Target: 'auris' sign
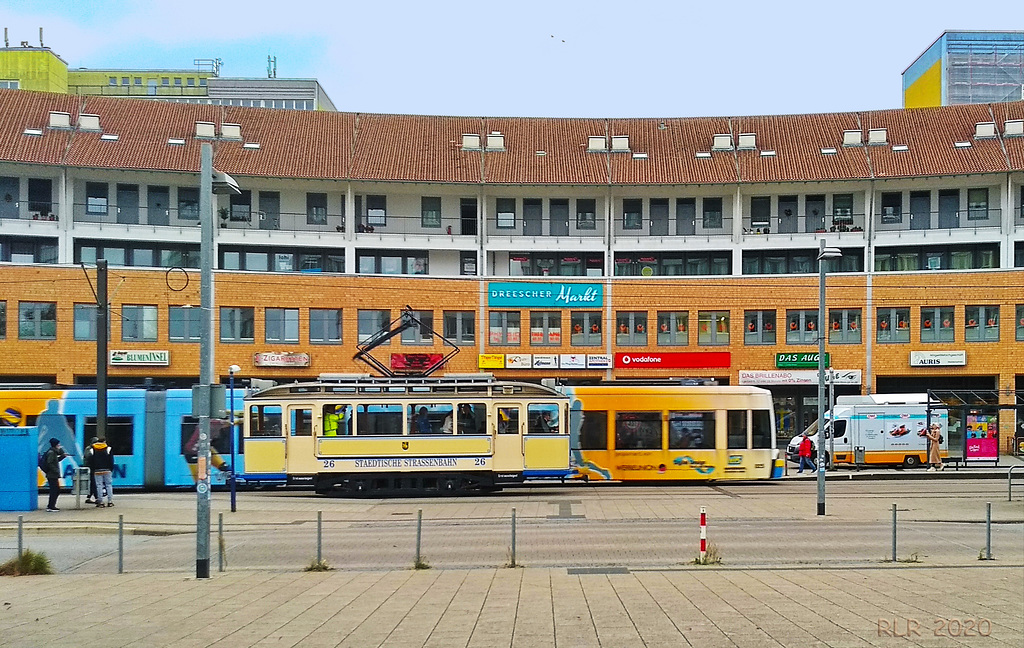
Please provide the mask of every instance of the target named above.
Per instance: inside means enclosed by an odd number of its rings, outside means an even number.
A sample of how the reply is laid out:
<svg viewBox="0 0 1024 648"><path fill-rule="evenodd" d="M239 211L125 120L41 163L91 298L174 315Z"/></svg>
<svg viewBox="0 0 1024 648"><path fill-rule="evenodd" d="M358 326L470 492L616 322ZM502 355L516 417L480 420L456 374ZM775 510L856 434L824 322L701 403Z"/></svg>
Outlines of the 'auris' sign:
<svg viewBox="0 0 1024 648"><path fill-rule="evenodd" d="M564 308L577 307L598 308L603 306L603 285L586 283L534 283L519 282L515 283L489 283L488 288L488 307L531 307Z"/></svg>

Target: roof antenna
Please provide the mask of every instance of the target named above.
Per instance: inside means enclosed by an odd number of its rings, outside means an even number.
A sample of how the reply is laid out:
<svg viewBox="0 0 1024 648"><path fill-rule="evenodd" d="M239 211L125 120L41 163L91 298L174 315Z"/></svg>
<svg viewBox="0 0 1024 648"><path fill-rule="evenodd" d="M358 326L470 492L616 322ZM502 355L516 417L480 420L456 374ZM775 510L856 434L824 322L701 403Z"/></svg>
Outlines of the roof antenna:
<svg viewBox="0 0 1024 648"><path fill-rule="evenodd" d="M43 43L43 29L41 26L39 29L39 34L40 48L44 48L45 47Z"/></svg>
<svg viewBox="0 0 1024 648"><path fill-rule="evenodd" d="M6 26L4 29L4 40L5 48L9 47L8 33L8 29Z"/></svg>
<svg viewBox="0 0 1024 648"><path fill-rule="evenodd" d="M268 53L267 62L267 70L268 78L276 78L277 74L277 62L276 57L271 57Z"/></svg>

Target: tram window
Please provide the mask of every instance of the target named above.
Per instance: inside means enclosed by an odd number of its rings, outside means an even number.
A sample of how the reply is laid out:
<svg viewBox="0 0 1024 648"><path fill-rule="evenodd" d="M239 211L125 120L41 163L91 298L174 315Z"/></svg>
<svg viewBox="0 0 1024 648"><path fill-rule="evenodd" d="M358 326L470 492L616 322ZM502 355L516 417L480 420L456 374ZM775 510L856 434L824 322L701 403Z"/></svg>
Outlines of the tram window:
<svg viewBox="0 0 1024 648"><path fill-rule="evenodd" d="M745 449L748 447L747 442L747 410L731 410L727 412L727 449Z"/></svg>
<svg viewBox="0 0 1024 648"><path fill-rule="evenodd" d="M608 413L606 410L589 410L581 412L582 422L580 428L580 450L607 450L608 446L608 435L607 431Z"/></svg>
<svg viewBox="0 0 1024 648"><path fill-rule="evenodd" d="M559 431L559 409L557 404L553 403L535 403L527 405L527 413L529 424L528 433L533 434L557 434Z"/></svg>
<svg viewBox="0 0 1024 648"><path fill-rule="evenodd" d="M519 416L520 407L498 407L498 434L518 434L520 429Z"/></svg>
<svg viewBox="0 0 1024 648"><path fill-rule="evenodd" d="M312 436L312 409L291 409L290 414L290 436Z"/></svg>
<svg viewBox="0 0 1024 648"><path fill-rule="evenodd" d="M454 409L452 405L447 403L422 403L409 406L410 434L454 434Z"/></svg>
<svg viewBox="0 0 1024 648"><path fill-rule="evenodd" d="M458 434L485 434L486 406L484 403L462 403L458 405L457 426Z"/></svg>
<svg viewBox="0 0 1024 648"><path fill-rule="evenodd" d="M772 429L770 412L767 410L754 410L752 413L752 447L755 449L770 449L772 446Z"/></svg>
<svg viewBox="0 0 1024 648"><path fill-rule="evenodd" d="M348 436L352 434L352 425L351 406L344 404L328 404L323 407L323 436Z"/></svg>
<svg viewBox="0 0 1024 648"><path fill-rule="evenodd" d="M669 411L669 449L712 449L716 448L715 439L715 412L678 411Z"/></svg>
<svg viewBox="0 0 1024 648"><path fill-rule="evenodd" d="M834 432L835 438L843 438L846 432L847 422L845 419L837 419L834 423L835 434Z"/></svg>
<svg viewBox="0 0 1024 648"><path fill-rule="evenodd" d="M181 453L190 464L196 463L198 453L199 433L199 418L190 416L183 416L180 427L181 437ZM225 420L211 419L211 436L210 447L212 456L220 455L229 456L231 452L229 432L229 422ZM240 454L240 448L235 451Z"/></svg>
<svg viewBox="0 0 1024 648"><path fill-rule="evenodd" d="M274 405L254 405L250 407L250 437L278 437L282 436L282 407Z"/></svg>
<svg viewBox="0 0 1024 648"><path fill-rule="evenodd" d="M662 417L661 412L616 412L616 450L623 450L637 449L642 450L660 450L662 446Z"/></svg>
<svg viewBox="0 0 1024 648"><path fill-rule="evenodd" d="M403 435L403 408L401 404L379 405L357 405L357 435L363 436L376 435Z"/></svg>
<svg viewBox="0 0 1024 648"><path fill-rule="evenodd" d="M108 416L107 421L105 437L107 443L114 455L133 455L133 441L134 419L130 416ZM84 427L84 438L88 440L97 435L97 428L96 417L86 417Z"/></svg>

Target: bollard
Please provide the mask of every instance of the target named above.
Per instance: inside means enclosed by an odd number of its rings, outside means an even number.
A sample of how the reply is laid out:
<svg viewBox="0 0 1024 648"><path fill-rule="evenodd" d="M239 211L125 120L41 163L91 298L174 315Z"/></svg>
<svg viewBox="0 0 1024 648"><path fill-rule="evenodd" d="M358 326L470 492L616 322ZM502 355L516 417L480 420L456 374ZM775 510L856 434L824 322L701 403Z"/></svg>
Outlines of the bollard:
<svg viewBox="0 0 1024 648"><path fill-rule="evenodd" d="M986 508L986 560L992 560L991 541L991 510L992 504L988 501Z"/></svg>
<svg viewBox="0 0 1024 648"><path fill-rule="evenodd" d="M23 553L23 516L19 514L18 519L18 555L19 561L22 557Z"/></svg>
<svg viewBox="0 0 1024 648"><path fill-rule="evenodd" d="M706 528L706 507L700 507L700 559L701 563L704 563L706 559L706 545L707 541Z"/></svg>
<svg viewBox="0 0 1024 648"><path fill-rule="evenodd" d="M891 511L892 515L892 562L897 562L897 505L893 502Z"/></svg>
<svg viewBox="0 0 1024 648"><path fill-rule="evenodd" d="M118 573L123 574L123 559L124 555L123 534L123 515L118 515Z"/></svg>
<svg viewBox="0 0 1024 648"><path fill-rule="evenodd" d="M417 518L416 541L415 563L418 567L421 563L421 541L422 519L422 509L418 509Z"/></svg>
<svg viewBox="0 0 1024 648"><path fill-rule="evenodd" d="M317 516L317 560L318 566L322 561L322 511L318 511Z"/></svg>
<svg viewBox="0 0 1024 648"><path fill-rule="evenodd" d="M511 528L512 532L511 541L511 558L510 563L512 568L516 567L516 507L512 508Z"/></svg>
<svg viewBox="0 0 1024 648"><path fill-rule="evenodd" d="M224 553L225 549L224 545L223 528L223 512L218 513L218 572L224 572Z"/></svg>

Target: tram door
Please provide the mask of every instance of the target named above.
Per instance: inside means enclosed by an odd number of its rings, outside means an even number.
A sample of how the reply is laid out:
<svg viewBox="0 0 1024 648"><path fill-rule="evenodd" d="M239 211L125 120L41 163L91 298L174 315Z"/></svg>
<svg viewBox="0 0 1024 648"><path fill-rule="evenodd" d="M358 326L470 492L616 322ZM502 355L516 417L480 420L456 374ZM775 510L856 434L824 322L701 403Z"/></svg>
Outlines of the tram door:
<svg viewBox="0 0 1024 648"><path fill-rule="evenodd" d="M522 472L524 467L524 457L523 438L525 422L521 404L504 404L500 403L495 406L495 416L493 469L498 472Z"/></svg>
<svg viewBox="0 0 1024 648"><path fill-rule="evenodd" d="M288 406L287 411L286 423L287 445L286 458L287 472L292 475L301 474L315 474L318 470L319 464L314 452L314 431L313 410L311 406ZM315 424L319 428L319 421Z"/></svg>

